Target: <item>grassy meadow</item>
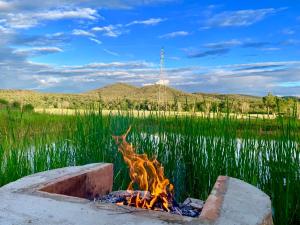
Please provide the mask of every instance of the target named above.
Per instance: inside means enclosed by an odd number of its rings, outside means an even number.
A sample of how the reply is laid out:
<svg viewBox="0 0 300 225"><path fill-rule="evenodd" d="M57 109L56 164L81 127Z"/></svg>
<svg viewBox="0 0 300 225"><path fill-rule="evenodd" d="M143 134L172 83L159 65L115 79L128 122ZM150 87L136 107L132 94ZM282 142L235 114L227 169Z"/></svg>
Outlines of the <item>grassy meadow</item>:
<svg viewBox="0 0 300 225"><path fill-rule="evenodd" d="M18 111L0 110L0 186L4 185L26 175L55 168L97 162L114 162L114 189L126 189L129 182L128 170L111 136L121 134L131 125L132 130L128 138L139 152L144 152L153 157L157 157L164 167L166 175L175 186L176 198L181 201L190 196L202 199L206 199L210 192L218 175L226 175L242 179L260 188L270 196L272 201L274 221L276 225L294 225L300 223L300 198L298 193L300 189L300 121L296 119L279 117L273 120L256 118L251 118L238 119L234 117L202 116L187 115L183 116L170 116L154 112L144 116L133 116L130 111L126 113L103 114L101 110L71 115L52 115L36 113L22 113Z"/></svg>

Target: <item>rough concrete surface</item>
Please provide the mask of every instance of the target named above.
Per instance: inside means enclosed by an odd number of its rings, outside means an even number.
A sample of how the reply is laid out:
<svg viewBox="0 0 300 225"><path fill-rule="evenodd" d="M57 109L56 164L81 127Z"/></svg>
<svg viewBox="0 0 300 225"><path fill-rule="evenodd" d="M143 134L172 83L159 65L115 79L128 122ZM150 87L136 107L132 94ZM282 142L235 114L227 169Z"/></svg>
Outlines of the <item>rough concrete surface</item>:
<svg viewBox="0 0 300 225"><path fill-rule="evenodd" d="M252 225L256 224L259 225L263 224L263 220L270 214L271 210L271 203L269 197L264 193L258 189L253 186L234 178L229 178L228 183L227 190L224 196L224 200L220 212L221 216L217 220L216 225Z"/></svg>
<svg viewBox="0 0 300 225"><path fill-rule="evenodd" d="M116 225L122 224L129 225L140 224L144 225L157 224L187 224L244 225L260 225L270 214L271 210L269 197L258 189L244 182L237 179L226 177L220 177L225 181L218 184L218 188L213 190L209 198L221 198L221 204L214 206L219 207L217 215L209 220L200 218L195 219L191 218L178 216L165 213L147 210L141 210L128 207L120 207L115 205L105 204L98 204L82 198L75 197L43 192L38 190L64 177L72 177L84 173L92 173L99 169L111 166L111 164L99 163L76 167L71 167L53 170L32 175L21 179L0 188L0 225L20 225L24 224L43 225ZM214 207L213 203L205 203L204 207L209 208ZM216 193L222 189L225 193Z"/></svg>

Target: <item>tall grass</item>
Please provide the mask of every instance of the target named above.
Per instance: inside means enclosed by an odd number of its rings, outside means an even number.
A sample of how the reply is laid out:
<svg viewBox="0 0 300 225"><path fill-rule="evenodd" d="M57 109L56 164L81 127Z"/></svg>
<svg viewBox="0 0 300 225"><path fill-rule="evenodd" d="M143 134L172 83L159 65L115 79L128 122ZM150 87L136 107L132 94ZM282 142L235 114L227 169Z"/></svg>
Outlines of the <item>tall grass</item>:
<svg viewBox="0 0 300 225"><path fill-rule="evenodd" d="M190 196L202 199L206 199L210 192L218 175L226 175L242 179L260 188L271 197L273 207L275 224L299 224L300 199L298 193L300 189L300 152L299 148L300 136L299 120L279 118L275 120L248 119L240 120L233 117L201 117L187 116L183 117L171 116L166 114L160 115L156 112L145 118L142 114L138 117L129 114L109 115L103 116L100 110L97 114L94 110L84 115L68 116L54 116L40 114L0 113L0 186L29 174L60 167L72 165L81 165L94 162L113 162L115 167L114 189L125 189L129 183L128 170L111 136L113 134L122 134L131 124L132 130L128 138L137 148L138 152L145 152L151 157L157 157L164 167L166 175L175 186L176 198L181 201Z"/></svg>

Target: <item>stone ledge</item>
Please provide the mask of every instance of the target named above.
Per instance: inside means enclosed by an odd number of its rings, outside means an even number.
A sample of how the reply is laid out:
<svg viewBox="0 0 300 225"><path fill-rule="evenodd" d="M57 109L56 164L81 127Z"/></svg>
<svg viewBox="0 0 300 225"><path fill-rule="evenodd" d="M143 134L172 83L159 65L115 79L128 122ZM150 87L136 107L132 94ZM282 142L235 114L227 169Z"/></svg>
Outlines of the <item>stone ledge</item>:
<svg viewBox="0 0 300 225"><path fill-rule="evenodd" d="M224 176L220 176L217 180L212 191L207 200L204 206L203 211L199 218L182 217L177 215L171 215L167 213L137 209L129 207L121 207L109 204L96 204L80 197L88 197L82 193L88 192L92 196L110 191L112 183L112 164L101 163L82 166L63 168L39 173L26 177L0 188L0 196L1 200L0 209L0 224L8 225L13 224L27 224L42 225L46 224L79 225L84 224L88 225L107 224L166 224L166 222L172 224L187 224L192 225L196 224L227 225L272 225L271 204L269 197L257 188L249 184L237 179ZM74 192L75 185L79 185L81 191ZM67 185L66 181L72 181L70 185Z"/></svg>

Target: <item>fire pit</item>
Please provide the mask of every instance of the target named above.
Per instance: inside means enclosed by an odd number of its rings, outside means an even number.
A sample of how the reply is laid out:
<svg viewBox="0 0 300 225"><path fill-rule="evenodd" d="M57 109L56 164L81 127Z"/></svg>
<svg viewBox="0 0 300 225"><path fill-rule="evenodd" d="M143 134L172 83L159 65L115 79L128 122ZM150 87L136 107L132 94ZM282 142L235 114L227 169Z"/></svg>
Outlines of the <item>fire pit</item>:
<svg viewBox="0 0 300 225"><path fill-rule="evenodd" d="M205 224L240 225L273 225L271 213L271 205L269 197L258 189L240 180L224 176L220 176L217 180L211 193L204 205L200 215L196 217L190 217L182 216L163 211L157 211L123 205L121 206L111 203L107 203L99 201L92 201L89 199L97 199L111 193L113 180L113 164L99 163L82 166L58 169L32 175L24 178L0 188L0 196L1 200L0 209L0 224L60 224L65 225L76 224L80 225L85 224L89 225L102 224L165 224L166 222L176 224Z"/></svg>

